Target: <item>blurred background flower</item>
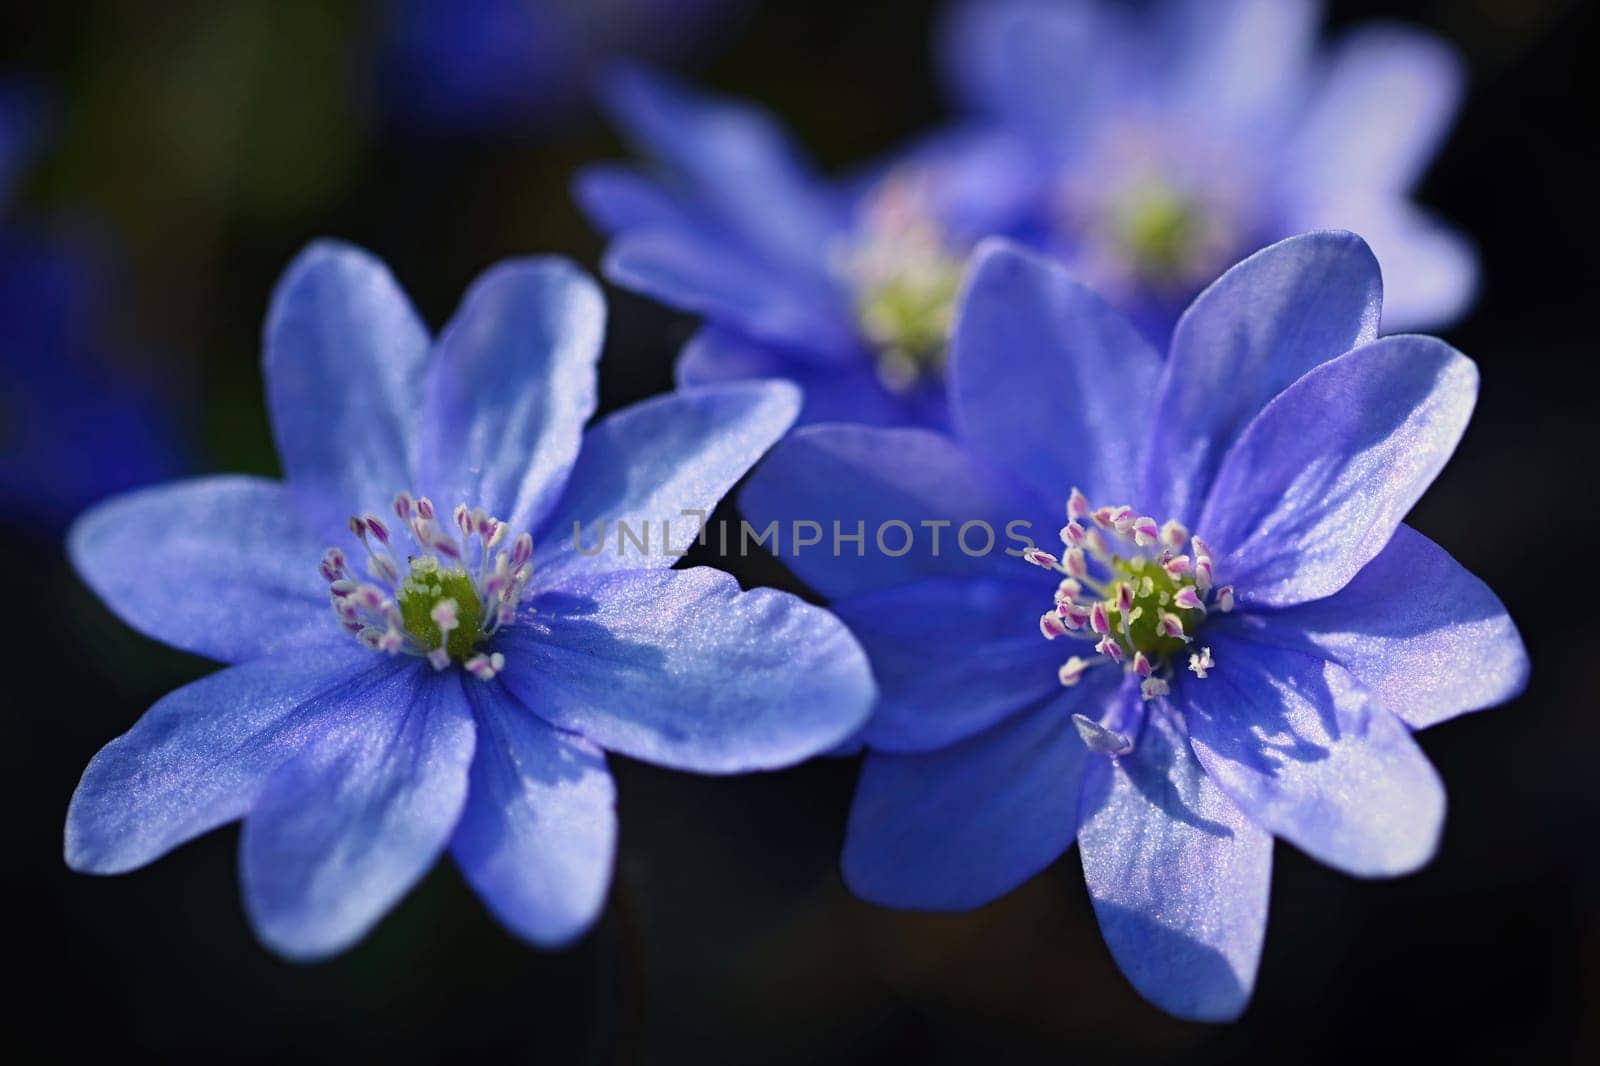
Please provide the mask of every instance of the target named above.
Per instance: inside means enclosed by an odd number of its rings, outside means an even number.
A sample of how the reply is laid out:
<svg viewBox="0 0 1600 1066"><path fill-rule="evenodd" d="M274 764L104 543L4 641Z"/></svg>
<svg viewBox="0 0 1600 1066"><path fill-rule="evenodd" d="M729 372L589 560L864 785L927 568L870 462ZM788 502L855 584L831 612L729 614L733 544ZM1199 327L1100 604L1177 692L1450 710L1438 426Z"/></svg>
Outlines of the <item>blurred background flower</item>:
<svg viewBox="0 0 1600 1066"><path fill-rule="evenodd" d="M17 1055L147 1052L163 1059L380 1058L392 1063L505 1055L563 1061L969 1062L974 1060L1343 1061L1377 1044L1442 1056L1588 1060L1600 1046L1600 877L1590 840L1598 810L1590 765L1600 734L1588 683L1600 630L1582 609L1551 607L1549 565L1583 552L1565 533L1600 519L1582 480L1600 377L1593 355L1600 170L1590 134L1599 10L1578 0L1332 0L1324 29L1330 40L1376 16L1395 17L1450 42L1471 74L1459 121L1415 195L1474 239L1482 265L1478 302L1443 335L1478 361L1485 381L1471 434L1411 520L1502 595L1539 665L1528 692L1501 713L1465 717L1419 735L1452 792L1440 856L1419 874L1379 886L1347 880L1283 845L1274 850L1274 898L1255 999L1239 1023L1219 1029L1165 1019L1125 984L1101 942L1074 853L1010 896L968 915L895 914L851 899L839 879L838 854L857 769L853 760L818 760L785 774L694 780L614 760L622 824L616 885L596 930L564 954L535 953L510 941L448 868L430 874L363 945L323 967L288 968L255 945L236 897L236 836L221 830L125 879L75 877L60 863L62 814L87 759L163 693L211 672L211 666L128 633L68 573L58 548L7 534L6 684L0 688L7 850L22 975ZM425 322L441 326L470 278L506 255L556 252L596 266L603 246L568 191L582 165L626 155L601 123L573 123L537 137L410 137L382 118L374 77L374 7L358 0L252 2L67 0L0 10L0 70L28 72L53 98L49 133L15 189L7 218L93 217L122 256L113 347L158 382L190 381L196 469L278 474L259 384L260 325L273 278L308 239L331 234L370 246L403 276ZM933 0L756 3L692 79L716 94L761 101L792 126L824 174L843 174L944 121L947 104L931 48L944 5ZM602 413L663 390L696 318L614 289L599 391ZM733 560L741 581L798 587L775 562ZM84 1018L69 1034L30 1020Z"/></svg>

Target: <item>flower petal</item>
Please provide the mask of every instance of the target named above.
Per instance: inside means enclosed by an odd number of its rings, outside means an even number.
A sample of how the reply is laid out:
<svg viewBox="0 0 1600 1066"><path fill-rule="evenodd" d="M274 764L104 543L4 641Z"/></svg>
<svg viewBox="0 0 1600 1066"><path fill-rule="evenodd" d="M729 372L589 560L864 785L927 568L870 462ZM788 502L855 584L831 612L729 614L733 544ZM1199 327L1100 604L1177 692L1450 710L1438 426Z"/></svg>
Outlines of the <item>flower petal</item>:
<svg viewBox="0 0 1600 1066"><path fill-rule="evenodd" d="M1413 871L1433 857L1444 815L1445 797L1440 779L1403 724L1375 701L1344 668L1300 651L1256 645L1217 628L1207 633L1217 665L1206 679L1180 677L1175 702L1183 707L1194 753L1208 774L1254 821L1324 862L1357 876L1391 876Z"/></svg>
<svg viewBox="0 0 1600 1066"><path fill-rule="evenodd" d="M1167 1012L1192 1020L1225 1021L1238 1017L1248 1002L1254 985L1266 924L1272 849L1271 836L1244 816L1200 768L1164 702L1150 703L1144 727L1132 753L1113 760L1093 755L1085 772L1078 839L1086 883L1106 942L1119 967L1141 994ZM1122 691L1123 702L1139 700L1137 686L1129 682Z"/></svg>
<svg viewBox="0 0 1600 1066"><path fill-rule="evenodd" d="M1058 694L1057 668L1073 649L1044 640L1035 621L1050 605L1048 581L932 579L836 601L831 607L865 649L881 692L863 737L867 745L879 751L925 751L946 746L989 727L1013 713Z"/></svg>
<svg viewBox="0 0 1600 1066"><path fill-rule="evenodd" d="M579 450L583 427L596 408L596 365L604 329L605 305L598 286L572 263L555 257L504 262L487 272L472 287L438 341L423 409L422 483L446 509L462 501L505 519L513 529L524 529L543 516L560 493Z"/></svg>
<svg viewBox="0 0 1600 1066"><path fill-rule="evenodd" d="M551 728L496 684L471 684L466 693L474 709L478 735L466 805L450 847L465 877L500 921L518 935L540 946L556 946L572 941L592 925L602 910L611 878L616 839L615 788L601 752L582 739Z"/></svg>
<svg viewBox="0 0 1600 1066"><path fill-rule="evenodd" d="M674 228L699 226L705 221L657 180L635 167L625 165L597 164L582 168L573 182L573 195L593 224L610 236L634 229L661 227Z"/></svg>
<svg viewBox="0 0 1600 1066"><path fill-rule="evenodd" d="M796 425L838 421L870 425L941 424L947 421L943 384L930 382L928 387L901 393L888 391L866 358L853 363L832 361L822 364L808 351L759 341L733 330L712 325L698 331L685 346L675 366L676 379L682 387L781 377L794 383L804 392L804 404Z"/></svg>
<svg viewBox="0 0 1600 1066"><path fill-rule="evenodd" d="M1377 261L1364 241L1352 234L1332 231L1304 234L1273 244L1233 267L1197 297L1175 327L1171 356L1160 383L1145 466L1144 510L1192 523L1196 520L1228 446L1270 400L1307 371L1377 337L1384 289Z"/></svg>
<svg viewBox="0 0 1600 1066"><path fill-rule="evenodd" d="M1464 89L1465 73L1460 57L1439 37L1393 25L1360 27L1345 38L1333 58L1298 131L1296 176L1300 181L1336 194L1359 190L1396 195L1407 193L1420 179L1452 123Z"/></svg>
<svg viewBox="0 0 1600 1066"><path fill-rule="evenodd" d="M827 238L843 221L805 159L776 121L759 109L697 91L665 77L637 68L617 70L605 83L603 97L614 118L641 150L655 156L706 202L706 206L765 254L793 264L825 270Z"/></svg>
<svg viewBox="0 0 1600 1066"><path fill-rule="evenodd" d="M1105 670L1091 672L1078 687L1063 692L1053 700L946 748L910 754L868 752L850 813L842 861L845 882L861 898L887 906L923 910L963 910L981 906L1018 887L1051 864L1071 845L1075 833L1082 772L1089 755L1071 719L1077 709L1095 717L1114 691L1116 676Z"/></svg>
<svg viewBox="0 0 1600 1066"><path fill-rule="evenodd" d="M350 642L256 660L218 672L176 690L157 702L128 732L107 744L88 764L68 808L65 835L65 862L80 873L114 874L138 868L205 832L245 815L271 773L296 754L316 714L317 699L355 682L365 672L387 668L387 663Z"/></svg>
<svg viewBox="0 0 1600 1066"><path fill-rule="evenodd" d="M420 660L408 658L314 703L324 719L300 753L273 773L246 819L241 842L241 875L247 912L260 939L289 958L309 960L333 955L358 941L434 863L447 844L465 801L475 731L459 669L436 673Z"/></svg>
<svg viewBox="0 0 1600 1066"><path fill-rule="evenodd" d="M828 612L770 588L742 592L731 575L698 566L687 570L644 570L599 576L535 598L531 613L497 639L507 658L502 682L522 703L559 728L580 734L603 748L661 765L707 773L732 773L790 765L839 743L865 721L875 693L865 656L842 624Z"/></svg>
<svg viewBox="0 0 1600 1066"><path fill-rule="evenodd" d="M1219 580L1235 585L1242 603L1283 607L1336 593L1387 544L1396 527L1448 460L1464 430L1476 398L1478 376L1475 364L1439 339L1402 334L1382 339L1312 370L1265 407L1225 456L1197 529L1224 553L1215 566Z"/></svg>
<svg viewBox="0 0 1600 1066"><path fill-rule="evenodd" d="M1062 266L1007 243L992 240L976 252L952 336L950 378L952 417L958 435L991 461L1034 486L1044 498L1064 501L1075 484L1101 504L1130 503L1136 486L1127 473L1139 469L1140 428L1146 423L1162 360L1127 319L1073 279Z"/></svg>
<svg viewBox="0 0 1600 1066"><path fill-rule="evenodd" d="M805 582L832 599L895 587L927 577L1016 577L1028 565L1005 551L1026 546L1008 537L1008 522L1032 523L1017 532L1045 543L1052 542L1065 514L1038 502L1004 471L985 465L948 437L925 430L822 425L802 429L776 445L740 493L740 508L757 534L775 523L777 540L770 548ZM892 522L908 525L916 541L905 555L893 557L875 543L881 535L891 551L898 550L906 533ZM841 536L864 535L861 544L832 540L836 524ZM801 533L821 538L814 548L800 545ZM970 525L966 551L961 548L961 529ZM986 526L993 533L994 543L987 552Z"/></svg>
<svg viewBox="0 0 1600 1066"><path fill-rule="evenodd" d="M801 403L798 391L789 383L768 381L702 387L653 398L611 414L588 429L565 494L535 535L534 587L558 588L575 575L651 567L671 567L695 538L707 514L793 422ZM576 550L580 534L587 552L600 522L604 522L608 545L589 556ZM635 536L649 538L649 546L641 550L628 541L626 552L618 548L624 523Z"/></svg>
<svg viewBox="0 0 1600 1066"><path fill-rule="evenodd" d="M394 493L410 485L416 469L418 411L431 338L385 264L361 249L333 241L317 241L300 254L287 269L274 293L265 331L264 377L275 437L288 481L315 529L332 533L353 513L386 512Z"/></svg>
<svg viewBox="0 0 1600 1066"><path fill-rule="evenodd" d="M69 556L81 577L120 618L142 633L180 649L234 663L341 636L328 607L327 587L316 567L325 547L305 531L288 489L281 483L239 475L190 479L124 494L92 508L73 525L68 541Z"/></svg>
<svg viewBox="0 0 1600 1066"><path fill-rule="evenodd" d="M1239 617L1240 633L1248 622L1261 628L1249 630L1252 642L1313 649L1346 668L1383 706L1413 729L1425 728L1454 716L1503 703L1521 693L1527 681L1530 661L1516 627L1493 592L1429 539L1402 524L1384 550L1335 595L1279 611Z"/></svg>
<svg viewBox="0 0 1600 1066"><path fill-rule="evenodd" d="M761 339L819 353L855 352L860 345L842 293L830 285L822 285L751 253L733 240L703 231L658 228L626 233L612 240L602 266L608 280L677 308L726 322Z"/></svg>

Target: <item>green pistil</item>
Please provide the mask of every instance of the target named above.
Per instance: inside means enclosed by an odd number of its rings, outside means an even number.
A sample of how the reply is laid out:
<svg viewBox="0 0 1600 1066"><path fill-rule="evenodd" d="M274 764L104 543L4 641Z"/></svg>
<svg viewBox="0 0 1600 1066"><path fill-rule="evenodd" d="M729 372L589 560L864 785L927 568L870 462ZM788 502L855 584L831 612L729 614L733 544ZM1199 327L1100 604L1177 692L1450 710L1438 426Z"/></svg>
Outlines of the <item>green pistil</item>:
<svg viewBox="0 0 1600 1066"><path fill-rule="evenodd" d="M1138 187L1115 204L1112 215L1112 230L1130 262L1142 276L1158 281L1179 280L1192 271L1204 234L1203 216L1194 204L1166 185L1146 184Z"/></svg>
<svg viewBox="0 0 1600 1066"><path fill-rule="evenodd" d="M1186 583L1175 579L1162 567L1153 561L1142 557L1125 560L1114 556L1111 568L1116 576L1112 586L1118 581L1127 583L1133 591L1133 605L1131 610L1128 636L1123 638L1121 612L1113 608L1109 611L1111 631L1126 644L1132 643L1131 652L1143 652L1154 664L1185 649L1185 642L1175 637L1159 634L1157 630L1159 616L1163 612L1174 614L1182 620L1185 632L1192 634L1203 616L1201 610L1177 608L1173 598Z"/></svg>
<svg viewBox="0 0 1600 1066"><path fill-rule="evenodd" d="M483 610L474 582L465 570L458 568L444 569L432 555L411 560L409 574L398 590L396 599L406 631L426 649L438 648L441 637L440 629L431 616L434 608L442 599L455 601L458 625L450 631L445 647L452 659L464 661L471 656L481 633Z"/></svg>
<svg viewBox="0 0 1600 1066"><path fill-rule="evenodd" d="M911 266L865 291L858 310L864 332L883 350L885 360L895 364L884 368L898 377L914 378L943 369L954 306L961 282L960 265L939 254Z"/></svg>

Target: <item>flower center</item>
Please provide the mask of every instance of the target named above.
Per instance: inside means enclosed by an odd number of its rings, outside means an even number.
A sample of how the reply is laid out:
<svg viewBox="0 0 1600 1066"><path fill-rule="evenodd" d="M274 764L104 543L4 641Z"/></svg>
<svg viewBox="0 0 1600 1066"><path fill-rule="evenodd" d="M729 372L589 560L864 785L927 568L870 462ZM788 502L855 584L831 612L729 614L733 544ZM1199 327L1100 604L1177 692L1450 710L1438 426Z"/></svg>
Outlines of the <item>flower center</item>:
<svg viewBox="0 0 1600 1066"><path fill-rule="evenodd" d="M367 581L356 578L343 551L336 547L326 550L319 571L329 584L331 606L341 625L362 643L377 652L422 655L439 671L455 660L480 679L491 680L505 664L502 654L479 651L479 645L514 618L532 577L532 539L526 532L513 537L509 548L501 548L509 533L504 522L461 504L453 512L454 533L439 523L431 500L401 492L394 499L393 512L415 552L407 551L404 565L388 523L374 515L351 517L349 527L367 554Z"/></svg>
<svg viewBox="0 0 1600 1066"><path fill-rule="evenodd" d="M1205 542L1174 520L1161 525L1128 506L1094 508L1084 494L1074 488L1067 505L1068 523L1059 531L1065 550L1060 559L1038 548L1028 549L1025 560L1063 575L1054 594L1054 608L1040 617L1039 628L1047 639L1066 637L1092 642L1099 659L1090 660L1074 655L1058 669L1062 685L1075 685L1089 668L1117 664L1141 677L1141 692L1146 700L1168 693L1175 658L1188 652L1188 669L1203 679L1214 665L1209 648L1191 650L1194 637L1210 610L1231 611L1234 600L1232 586L1215 586L1213 554Z"/></svg>
<svg viewBox="0 0 1600 1066"><path fill-rule="evenodd" d="M840 268L853 291L858 325L877 350L878 373L885 386L896 392L908 391L928 376L942 373L964 264L952 250L942 230L927 210L921 184L909 176L890 177L866 204L862 237L841 255Z"/></svg>
<svg viewBox="0 0 1600 1066"><path fill-rule="evenodd" d="M1205 207L1173 187L1157 180L1147 180L1114 197L1107 207L1107 233L1135 273L1153 283L1168 284L1183 282L1203 271L1211 259L1210 252L1214 239Z"/></svg>

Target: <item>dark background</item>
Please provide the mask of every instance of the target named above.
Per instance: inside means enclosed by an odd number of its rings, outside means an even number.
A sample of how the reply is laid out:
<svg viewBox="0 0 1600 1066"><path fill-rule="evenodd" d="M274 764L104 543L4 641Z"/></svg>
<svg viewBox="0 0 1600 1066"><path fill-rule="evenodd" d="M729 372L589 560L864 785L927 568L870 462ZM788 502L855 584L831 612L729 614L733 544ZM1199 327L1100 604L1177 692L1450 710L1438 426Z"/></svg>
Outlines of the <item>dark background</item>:
<svg viewBox="0 0 1600 1066"><path fill-rule="evenodd" d="M1595 5L1575 0L1438 0L1432 3L1332 3L1333 25L1388 13L1434 29L1461 48L1473 71L1469 100L1420 197L1478 241L1485 265L1477 310L1444 335L1481 364L1484 392L1460 453L1412 518L1503 596L1533 652L1533 684L1515 704L1428 730L1420 739L1449 787L1452 808L1438 860L1419 874L1393 882L1357 882L1278 845L1268 937L1254 1002L1238 1024L1212 1027L1172 1020L1142 1001L1115 969L1097 933L1074 852L1010 896L969 915L894 914L851 899L835 871L854 762L819 760L784 774L707 780L615 760L622 831L616 881L604 919L576 948L540 954L502 932L446 861L354 951L310 968L278 962L251 938L236 890L235 829L217 832L130 876L103 880L69 874L60 860L60 823L85 761L162 693L213 668L131 634L90 598L63 563L58 529L6 515L0 631L7 965L23 987L6 1046L58 1055L152 1052L164 1059L420 1060L467 1055L537 1061L652 1061L1337 1060L1383 1048L1470 1059L1520 1050L1526 1060L1595 1060L1600 1051L1600 901L1594 860L1600 811L1600 549L1595 548L1597 158ZM0 7L0 70L34 73L55 95L54 136L14 210L94 219L125 248L125 301L111 323L146 373L167 384L199 442L196 469L276 472L257 379L258 331L274 277L310 237L351 238L383 256L436 327L474 275L503 255L561 251L594 268L600 246L565 192L574 167L621 151L599 123L535 124L518 136L425 137L401 128L368 74L371 11L357 4L62 3ZM930 3L772 2L714 31L700 80L773 106L829 167L874 155L942 113L927 53ZM669 362L692 323L614 290L601 393L608 409L669 387Z"/></svg>

